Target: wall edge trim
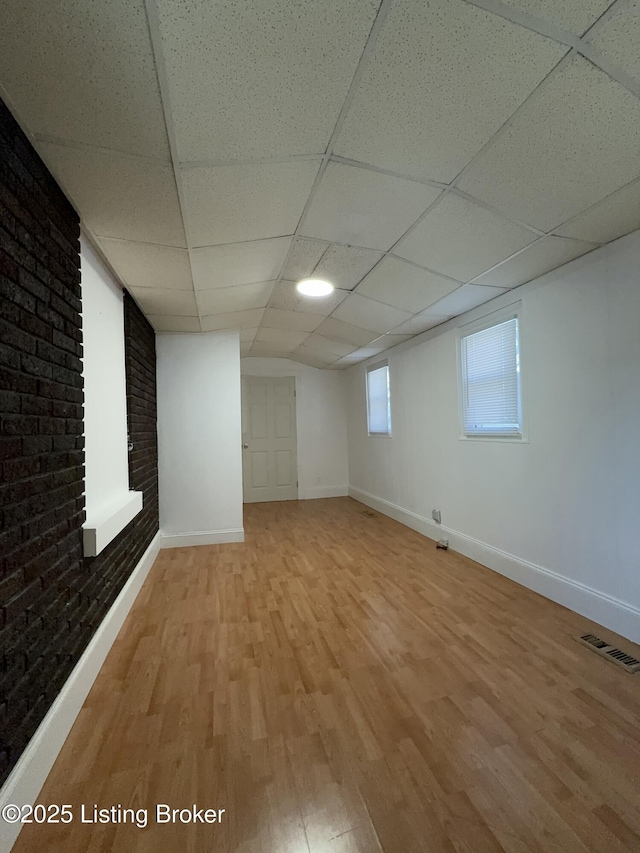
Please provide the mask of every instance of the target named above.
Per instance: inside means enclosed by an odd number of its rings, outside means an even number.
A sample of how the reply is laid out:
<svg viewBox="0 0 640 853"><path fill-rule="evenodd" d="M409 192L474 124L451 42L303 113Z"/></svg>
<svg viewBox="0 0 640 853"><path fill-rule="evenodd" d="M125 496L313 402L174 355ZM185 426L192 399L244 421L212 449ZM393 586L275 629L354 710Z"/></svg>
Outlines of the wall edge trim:
<svg viewBox="0 0 640 853"><path fill-rule="evenodd" d="M244 527L223 529L208 531L203 531L180 534L166 534L161 532L161 548L170 548L185 547L220 544L244 542Z"/></svg>
<svg viewBox="0 0 640 853"><path fill-rule="evenodd" d="M449 548L549 599L623 636L636 643L640 643L640 609L547 568L522 559L460 532L446 527L356 487L349 486L349 496L431 539L449 538Z"/></svg>
<svg viewBox="0 0 640 853"><path fill-rule="evenodd" d="M326 498L349 496L349 487L346 485L336 485L334 486L320 486L302 489L300 491L299 499L304 500Z"/></svg>
<svg viewBox="0 0 640 853"><path fill-rule="evenodd" d="M34 804L47 777L121 628L161 548L161 535L157 532L119 594L116 600L107 613L45 716L0 790L0 804L13 803L19 805ZM21 824L10 824L0 820L0 853L9 853L21 829Z"/></svg>

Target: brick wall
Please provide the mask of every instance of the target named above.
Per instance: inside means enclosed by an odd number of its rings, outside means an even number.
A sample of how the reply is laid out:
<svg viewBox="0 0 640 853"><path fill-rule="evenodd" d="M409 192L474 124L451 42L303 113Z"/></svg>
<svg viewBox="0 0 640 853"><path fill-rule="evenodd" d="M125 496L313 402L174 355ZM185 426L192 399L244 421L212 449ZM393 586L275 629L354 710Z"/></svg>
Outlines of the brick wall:
<svg viewBox="0 0 640 853"><path fill-rule="evenodd" d="M131 299L125 294L125 332L129 430L135 447L130 457L130 488L144 489L144 510L97 559L82 559L81 525L84 519L83 448L79 247L79 222L76 214L0 100L0 783L4 780L47 711L97 627L158 528L157 493L157 453L155 435L155 353L153 332Z"/></svg>

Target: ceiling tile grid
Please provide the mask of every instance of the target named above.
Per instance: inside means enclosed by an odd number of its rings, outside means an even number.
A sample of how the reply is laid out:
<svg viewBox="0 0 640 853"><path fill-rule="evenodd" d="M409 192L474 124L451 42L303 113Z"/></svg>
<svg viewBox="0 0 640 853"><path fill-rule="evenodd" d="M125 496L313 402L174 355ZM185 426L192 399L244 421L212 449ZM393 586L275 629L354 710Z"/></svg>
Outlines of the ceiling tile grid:
<svg viewBox="0 0 640 853"><path fill-rule="evenodd" d="M311 153L324 153L376 15L380 0L324 0L320 3L295 3L285 0L257 3L252 0L218 0L214 4L203 0L158 0L162 46L166 63L180 159L188 161Z"/></svg>
<svg viewBox="0 0 640 853"><path fill-rule="evenodd" d="M147 288L132 287L128 288L145 314L193 317L199 317L194 292L169 289Z"/></svg>
<svg viewBox="0 0 640 853"><path fill-rule="evenodd" d="M548 232L640 174L638 143L640 136L640 100L582 57L574 56L548 78L517 113L510 124L462 177L458 185L463 190L503 211L508 216Z"/></svg>
<svg viewBox="0 0 640 853"><path fill-rule="evenodd" d="M566 47L460 0L395 0L372 58L368 64L335 148L337 154L404 174L446 182L451 181L546 76L567 51Z"/></svg>
<svg viewBox="0 0 640 853"><path fill-rule="evenodd" d="M300 312L271 308L267 308L264 315L262 323L263 328L311 332L319 326L325 319L324 315L306 312Z"/></svg>
<svg viewBox="0 0 640 853"><path fill-rule="evenodd" d="M0 85L107 260L159 332L192 332L240 329L242 355L289 357L314 366L339 369L378 353L640 227L640 2L636 0L476 0L392 0L379 9L379 0L328 0L321 4L283 0L201 0L63 1L54 8L26 0L8 0L0 33ZM338 289L326 299L301 298L294 283L311 275L330 279Z"/></svg>
<svg viewBox="0 0 640 853"><path fill-rule="evenodd" d="M547 20L578 35L582 35L589 27L595 23L611 4L613 0L563 0L559 2L555 0L503 0L505 5L538 18Z"/></svg>
<svg viewBox="0 0 640 853"><path fill-rule="evenodd" d="M265 311L265 308L258 308L201 317L202 332L215 331L220 331L228 329L235 330L241 330L247 328L259 328Z"/></svg>
<svg viewBox="0 0 640 853"><path fill-rule="evenodd" d="M593 244L566 238L548 236L541 239L506 261L476 278L473 284L488 285L492 287L511 288L521 285L584 254L597 247Z"/></svg>
<svg viewBox="0 0 640 853"><path fill-rule="evenodd" d="M345 243L371 249L388 250L440 194L440 189L386 175L369 170L331 162L322 177L300 227L302 236L315 237L331 242Z"/></svg>
<svg viewBox="0 0 640 853"><path fill-rule="evenodd" d="M40 143L39 152L81 213L83 220L97 237L109 237L181 247L186 247L185 235L172 166L143 159L90 149L82 150L49 143Z"/></svg>
<svg viewBox="0 0 640 853"><path fill-rule="evenodd" d="M211 247L192 249L190 253L192 266L194 285L196 290L205 290L261 282L268 280L277 280L283 262L291 244L291 237L283 237Z"/></svg>
<svg viewBox="0 0 640 853"><path fill-rule="evenodd" d="M105 3L98 0L67 0L45 4L37 0L3 0L0 33L0 80L10 93L12 102L32 133L137 154L169 160L169 148L143 0L111 0Z"/></svg>
<svg viewBox="0 0 640 853"><path fill-rule="evenodd" d="M628 0L617 3L608 19L587 35L586 40L597 52L607 60L622 69L640 84L640 2L636 0Z"/></svg>
<svg viewBox="0 0 640 853"><path fill-rule="evenodd" d="M200 315L222 314L266 307L274 289L275 281L270 281L222 288L215 288L208 290L196 290L196 298Z"/></svg>
<svg viewBox="0 0 640 853"><path fill-rule="evenodd" d="M359 347L368 343L378 336L377 332L349 324L333 317L329 317L317 328L317 332L327 338L353 344Z"/></svg>
<svg viewBox="0 0 640 853"><path fill-rule="evenodd" d="M101 237L98 242L104 253L121 278L124 284L128 286L184 290L194 290L188 253L187 249Z"/></svg>
<svg viewBox="0 0 640 853"><path fill-rule="evenodd" d="M356 289L355 293L412 313L419 312L459 286L460 282L442 277L398 258L387 256L364 280Z"/></svg>
<svg viewBox="0 0 640 853"><path fill-rule="evenodd" d="M285 163L261 164L186 169L182 171L182 184L184 189L186 209L186 226L190 244L194 247L240 242L294 234L319 167L320 159Z"/></svg>
<svg viewBox="0 0 640 853"><path fill-rule="evenodd" d="M448 192L418 224L394 249L394 253L417 263L426 265L464 283L535 240L537 235L460 196Z"/></svg>
<svg viewBox="0 0 640 853"><path fill-rule="evenodd" d="M281 279L295 281L311 276L330 244L322 241L296 237L281 272Z"/></svg>
<svg viewBox="0 0 640 853"><path fill-rule="evenodd" d="M333 282L337 288L352 290L381 259L384 254L372 250L334 244L329 246L313 272L313 277L326 278Z"/></svg>
<svg viewBox="0 0 640 853"><path fill-rule="evenodd" d="M409 318L412 313L389 305L381 303L355 293L350 295L333 313L334 317L352 325L366 328L381 333L385 333Z"/></svg>
<svg viewBox="0 0 640 853"><path fill-rule="evenodd" d="M580 214L557 230L557 234L596 243L601 242L605 243L618 238L632 231L640 228L640 179L629 184L612 194L602 201Z"/></svg>

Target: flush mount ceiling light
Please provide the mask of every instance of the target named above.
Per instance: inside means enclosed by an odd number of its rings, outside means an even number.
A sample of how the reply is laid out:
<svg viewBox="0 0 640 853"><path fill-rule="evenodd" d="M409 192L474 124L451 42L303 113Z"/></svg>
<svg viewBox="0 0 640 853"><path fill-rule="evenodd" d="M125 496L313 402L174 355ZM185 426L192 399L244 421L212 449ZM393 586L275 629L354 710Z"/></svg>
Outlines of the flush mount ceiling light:
<svg viewBox="0 0 640 853"><path fill-rule="evenodd" d="M305 279L298 282L296 287L298 292L305 296L314 297L323 297L329 295L334 289L334 285L329 281L321 279Z"/></svg>

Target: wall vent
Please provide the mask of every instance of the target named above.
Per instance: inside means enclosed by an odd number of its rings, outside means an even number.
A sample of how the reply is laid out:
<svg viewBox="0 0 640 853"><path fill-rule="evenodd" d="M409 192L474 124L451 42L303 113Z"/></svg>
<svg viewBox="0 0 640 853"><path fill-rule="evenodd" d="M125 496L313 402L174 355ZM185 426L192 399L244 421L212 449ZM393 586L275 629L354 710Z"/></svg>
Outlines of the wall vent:
<svg viewBox="0 0 640 853"><path fill-rule="evenodd" d="M605 641L592 634L588 633L577 638L579 642L606 658L620 666L628 672L634 673L640 670L640 660L619 649L612 646Z"/></svg>

